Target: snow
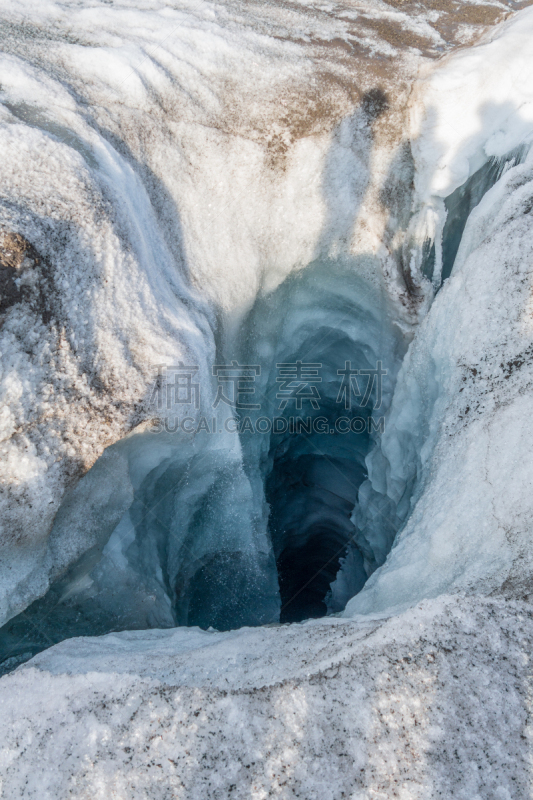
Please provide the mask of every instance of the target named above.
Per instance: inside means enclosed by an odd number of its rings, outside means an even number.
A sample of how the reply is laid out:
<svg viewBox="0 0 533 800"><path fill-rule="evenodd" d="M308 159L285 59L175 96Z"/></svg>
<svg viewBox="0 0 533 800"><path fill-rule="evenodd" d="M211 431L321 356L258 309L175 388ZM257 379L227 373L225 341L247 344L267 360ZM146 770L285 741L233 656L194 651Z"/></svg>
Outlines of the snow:
<svg viewBox="0 0 533 800"><path fill-rule="evenodd" d="M414 153L417 164L417 190L426 200L433 196L444 197L464 183L471 174L491 156L502 156L520 145L531 141L533 134L533 93L530 80L532 58L530 44L533 31L533 14L528 8L486 36L487 42L446 57L439 67L419 89L423 96L422 103L414 105L413 112Z"/></svg>
<svg viewBox="0 0 533 800"><path fill-rule="evenodd" d="M529 594L526 575L530 574L529 538L533 511L529 500L532 477L528 455L533 444L529 432L531 370L528 358L531 348L529 265L533 246L530 211L533 191L531 158L525 164L509 168L469 216L453 269L416 334L401 368L382 442L368 457L369 481L363 488L359 524L369 526L368 538L385 523L400 531L385 565L372 576L362 593L350 601L345 614L392 609L449 591L511 591ZM453 96L458 119L433 177L432 193L451 192L469 176L465 154L485 150L485 156L504 154L494 148L496 126L504 147L517 147L524 132L513 115L497 116L472 139L473 112L463 113L476 96L478 111L486 107L491 89L456 97L456 78L470 54L462 52L446 61L429 84L425 117L429 120L439 86L443 108L437 129L444 138ZM473 65L466 82L476 89L481 79L475 65L484 55L493 71L498 58L507 58L513 48L522 71L526 69L530 59L521 34L533 24L533 16L529 10L503 27L493 41L473 51ZM418 175L425 192L430 171L427 156L436 135L429 123L415 149L421 159ZM521 83L519 99L510 99L527 115L527 88Z"/></svg>
<svg viewBox="0 0 533 800"><path fill-rule="evenodd" d="M190 630L122 634L64 642L0 681L3 723L0 733L3 792L8 797L43 798L149 798L304 797L313 800L396 798L528 797L530 782L530 656L533 633L531 605L507 601L442 597L388 620L333 620L220 634Z"/></svg>
<svg viewBox="0 0 533 800"><path fill-rule="evenodd" d="M10 668L51 642L71 636L1 679L0 786L5 797L144 797L419 798L515 798L530 792L531 508L531 278L533 192L531 62L532 10L519 12L489 35L486 30L508 7L464 4L458 29L445 5L430 12L372 4L160 2L53 3L30 9L27 0L11 0L1 12L5 37L0 98L0 276L9 290L0 333L2 414L0 615L2 647L26 625ZM271 414L274 364L301 354L324 361L323 399L333 419L335 357L365 366L382 357L389 373L384 393L385 432L363 440L314 440L150 432L163 412L148 401L158 367L197 363L203 412L221 427L234 411L213 408L212 364L259 358L267 365L257 385ZM297 539L303 553L315 520L353 545L326 601L344 616L279 626L281 595L274 561ZM446 201L493 158L506 166L466 222L452 274L440 288ZM268 527L268 502L296 530L293 542ZM206 566L238 597L235 608L201 577ZM214 607L218 628L267 623L223 632L174 625L208 622ZM433 285L423 272L430 242L436 250ZM14 242L21 251L19 266L12 267ZM484 35L481 45L450 52Z"/></svg>
<svg viewBox="0 0 533 800"><path fill-rule="evenodd" d="M446 56L438 68L418 82L414 89L411 118L412 149L416 167L416 205L410 228L415 240L425 236L437 240L437 260L440 256L439 241L446 213L442 199L449 196L490 159L501 159L517 148L528 148L533 138L533 94L529 77L532 67L530 42L533 29L533 16L528 8L486 35L483 43Z"/></svg>

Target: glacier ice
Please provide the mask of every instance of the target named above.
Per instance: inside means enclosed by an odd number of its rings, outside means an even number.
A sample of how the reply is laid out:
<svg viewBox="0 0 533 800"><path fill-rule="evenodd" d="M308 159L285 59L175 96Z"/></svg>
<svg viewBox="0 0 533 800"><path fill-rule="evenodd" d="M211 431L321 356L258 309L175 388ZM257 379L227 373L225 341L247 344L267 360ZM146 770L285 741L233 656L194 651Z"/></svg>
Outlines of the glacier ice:
<svg viewBox="0 0 533 800"><path fill-rule="evenodd" d="M5 626L5 651L14 656L10 642L22 641L19 651L71 636L125 629L182 625L223 628L303 619L342 609L379 570L350 608L375 608L375 587L380 580L393 580L392 594L387 589L383 608L406 601L397 577L381 578L398 530L417 513L425 464L436 442L433 419L445 402L446 359L415 354L429 345L426 319L407 353L383 438L367 432L331 437L310 430L234 438L227 431L218 440L169 434L156 438L146 429L107 449L106 454L66 497L58 511L48 541L49 580L58 575L49 592ZM321 414L333 428L340 413L334 376L344 361L365 369L378 359L387 365L383 413L390 404L395 378L411 334L401 294L379 276L402 261L392 242L404 228L407 247L417 247L420 273L404 280L423 310L432 296L423 278L429 267L424 259L431 207L438 209L431 277L435 287L448 278L459 249L459 261L483 195L502 191L519 163L527 158L528 137L507 107L493 107L488 124L475 131L471 113L460 141L451 136L446 168L433 175L449 124L447 97L456 88L456 73L465 59L478 61L513 37L511 33L460 55L432 77L423 98L426 112L420 123L419 102L412 115L415 133L412 149L401 146L390 165L381 201L390 212L381 234L391 252L345 252L373 176L368 166L375 128L390 104L384 92L368 91L359 110L339 124L322 165L322 188L328 203L313 257L303 272L281 273L279 260L274 270L265 270L264 285L255 299L240 300L229 314L233 289L222 303L227 305L225 326L221 339L188 312L193 358L200 361L203 400L213 398L213 382L208 378L207 355L226 363L260 363L264 366L257 390L263 398L260 414L270 418L276 415L274 365L299 359L322 363ZM78 139L27 105L6 103L9 113L75 149L94 168ZM105 463L121 458L118 481L108 498L103 497L110 483ZM439 592L450 588L457 576L445 572L438 575ZM131 217L152 213L125 201ZM227 413L217 408L217 425L226 430ZM400 191L402 184L414 180L414 195ZM413 598L418 596L420 581L411 583ZM449 345L446 338L439 342L447 356ZM64 544L77 529L79 540ZM370 417L370 407L355 412ZM421 362L414 376L410 363ZM398 546L387 563L394 564Z"/></svg>
<svg viewBox="0 0 533 800"><path fill-rule="evenodd" d="M339 568L339 560L358 534L350 518L357 501L358 489L366 476L364 460L380 429L367 424L374 413L382 415L391 398L394 377L406 344L391 323L390 299L360 278L350 261L329 261L314 264L257 302L242 325L247 334L236 341L233 354L242 364L265 364L255 389L262 401L260 410L244 411L255 430L258 418L278 420L280 432L229 434L221 424L222 435L145 432L134 434L108 449L66 499L57 514L50 538L51 553L74 526L93 544L45 594L4 626L0 636L3 657L13 661L70 636L102 634L112 630L189 625L222 629L303 619L326 614L328 589ZM294 407L279 411L275 364L297 362L321 363L320 407L300 419L306 430L294 431ZM377 384L372 380L364 407L338 402L338 369L348 362L356 369L371 369L378 358L384 359L379 408L375 413ZM351 580L360 590L368 575L362 553L355 545L360 560ZM340 433L334 425L356 419L354 430Z"/></svg>
<svg viewBox="0 0 533 800"><path fill-rule="evenodd" d="M39 253L39 268L24 273L36 285L32 296L8 309L2 332L4 416L3 429L2 563L9 563L0 586L1 620L13 619L74 569L74 584L89 590L77 575L89 550L98 553L125 511L105 476L92 505L89 470L105 450L116 465L118 494L147 492L147 504L156 503L158 488L141 482L159 481L181 443L161 440L148 456L141 436L155 413L147 402L157 367L185 362L198 365L204 406L198 411L210 415L213 395L210 365L233 357L242 328L257 303L311 263L358 273L363 286L398 299L392 314L408 332L412 323L411 304L398 258L383 248L383 230L391 238L410 196L402 183L410 168L408 148L402 147L391 171L390 156L402 134L400 105L410 85L387 72L379 89L371 74L354 77L342 51L320 43L335 40L347 24L322 11L316 19L296 12L288 20L270 19L268 9L248 11L261 36L230 9L215 18L208 7L140 10L119 2L104 10L104 34L93 10L72 6L67 36L61 33L63 6L45 11L29 46L23 25L13 8L6 29L1 107L6 168L2 173L2 231L15 231ZM201 439L177 457L176 473L191 468L200 476L202 459L211 459L214 476L184 506L184 531L208 494L234 487L244 514L240 533L228 535L226 553L241 553L245 540L266 569L266 510L260 473L247 474L240 443L223 437L205 447ZM145 543L132 562L147 561L155 615L139 610L138 624L168 618L168 584L193 579L182 571L184 534L162 561L169 564L169 576L156 573L160 555ZM170 17L175 30L153 58L144 52ZM318 68L296 32L315 39L325 59ZM362 40L372 43L371 51L390 55L391 48L367 27ZM206 522L205 547L192 560L212 554ZM440 38L428 24L423 29L431 46ZM397 54L408 72L415 66L400 49ZM408 15L398 14L395 24L413 26ZM387 100L389 83L395 89L395 106ZM383 205L381 189L386 178L388 202ZM189 612L182 606L174 611L182 621ZM253 91L246 77L251 73L258 81ZM395 202L395 186L404 202Z"/></svg>
<svg viewBox="0 0 533 800"><path fill-rule="evenodd" d="M367 3L133 2L48 4L26 21L24 0L2 9L0 136L5 157L0 168L1 410L0 648L6 672L35 657L2 679L1 788L14 797L222 797L413 798L525 798L529 790L531 448L531 216L533 196L531 57L532 12L524 9L489 31L509 7L464 3L453 11ZM338 369L348 362L365 371L379 360L387 372L376 426L340 434L338 416L371 419L375 395L349 409L338 405ZM279 408L277 363L321 363L320 408L308 407L309 422L295 434L289 409ZM181 363L195 364L201 397L189 431L173 429L179 402L160 408L150 401L156 376ZM217 403L212 364L261 364L254 388L262 408L237 410ZM252 432L262 419L285 422L276 431ZM194 428L204 416L217 434Z"/></svg>
<svg viewBox="0 0 533 800"><path fill-rule="evenodd" d="M529 150L528 144L523 144L503 156L492 156L466 180L464 184L444 198L445 220L442 230L441 239L438 244L440 252L440 270L437 269L436 258L437 245L429 241L426 245L427 256L422 266L422 271L438 288L444 280L450 277L462 239L464 230L471 213L489 189L496 184L506 170L522 162Z"/></svg>
<svg viewBox="0 0 533 800"><path fill-rule="evenodd" d="M531 237L528 215L531 186L531 103L528 89L520 78L512 79L512 92L506 102L495 103L511 84L510 74L529 58L526 32L532 16L527 11L521 19L511 21L493 41L454 57L441 71L436 71L426 99L428 110L414 157L419 157L419 189L448 199L448 220L443 213L437 229L444 232L450 219L448 253L455 251L456 200L470 212L449 277L420 328L403 362L382 441L369 456L369 481L361 487L360 526L369 528L368 538L382 527L376 510L389 514L392 535L401 530L384 567L375 572L362 593L348 603L346 614L391 609L448 591L518 591L518 586L527 586L528 492L527 454L530 445L523 421L527 416L528 357L530 329L526 322L529 304L528 262ZM483 77L483 92L477 99L485 125L475 121L471 106L472 92L480 89L480 75L474 64L486 58L497 89ZM448 152L440 170L424 170L432 146L434 154ZM507 70L498 68L499 60L513 50L514 62ZM464 129L449 123L453 112L465 118ZM459 70L464 70L469 64L459 97L457 87ZM437 92L441 103L432 117Z"/></svg>
<svg viewBox="0 0 533 800"><path fill-rule="evenodd" d="M530 655L533 636L530 604L502 599L443 597L386 620L328 618L305 623L218 633L182 628L166 631L133 631L96 638L71 639L38 655L32 663L0 679L3 723L1 733L3 790L12 797L117 797L131 800L175 794L194 799L302 795L313 800L335 800L343 793L349 797L433 798L436 793L455 800L527 797L530 791L529 734Z"/></svg>
<svg viewBox="0 0 533 800"><path fill-rule="evenodd" d="M439 361L423 366L423 389L404 386L413 354L407 355L384 436L267 435L263 436L152 436L146 396L155 365L189 360L198 364L204 412L210 414L214 389L208 366L215 361L262 362L263 415L275 414L273 365L304 357L324 364L323 411L332 426L338 413L333 377L344 361L366 367L380 358L389 374L382 411L390 404L397 370L415 326L431 302L432 290L424 279L428 235L435 239L433 283L448 277L467 217L492 184L501 184L503 169L526 158L529 130L528 84L499 70L492 65L491 82L479 82L479 63L497 64L514 50L514 64L527 56L527 14L506 24L503 34L473 49L464 50L420 82L410 106L412 145L390 135L398 110L384 89L368 88L355 110L340 117L332 134L315 127L310 136L266 140L249 137L243 118L226 134L206 125L207 118L222 114L213 93L193 77L199 62L189 43L207 32L232 65L254 58L286 68L279 45L271 42L268 59L247 31L238 47L224 38L227 19L216 29L202 11L177 16L177 43L161 51L185 83L185 118L167 131L149 123L152 146L141 145L144 120L135 133L127 123L127 111L116 101L117 79L144 119L157 113L141 82L163 93L166 79L147 65L119 67L108 74L87 53L71 66L71 80L92 76L84 89L93 105L89 119L49 57L23 61L17 32L5 57L10 76L3 86L3 136L42 149L51 165L60 156L71 171L69 190L81 209L91 202L107 225L65 218L53 175L48 189L16 172L6 174L6 190L31 212L23 232L33 240L47 276L58 259L63 265L49 289L50 298L74 286L72 304L45 310L53 323L44 347L53 352L60 324L68 327L64 367L38 353L25 368L34 385L16 389L20 367L6 377L6 390L21 423L39 402L42 414L57 414L57 401L47 402L41 386L54 388L75 427L42 445L8 438L8 464L24 446L32 459L26 493L36 493L31 508L49 505L48 520L24 520L26 538L36 526L41 532L30 549L4 543L11 565L3 599L11 632L27 629L29 616L46 617L48 642L60 629L86 633L113 629L197 624L232 627L287 619L339 611L384 561L419 492L422 459L431 448L423 431L443 398ZM17 343L22 325L35 337L44 325L31 302L25 318L14 310L3 330L20 365L32 350ZM81 480L75 481L103 447L96 421L103 412L112 420L112 445ZM173 142L177 166L160 171L161 141ZM109 31L121 19L138 47L134 18L109 10ZM55 208L43 229L35 205L43 191ZM4 207L4 227L19 219L12 198ZM61 111L52 116L37 100L45 91ZM6 515L12 530L21 504L6 500ZM96 320L78 313L94 297ZM261 191L247 191L251 175L260 175ZM122 417L107 409L109 388ZM76 23L92 32L89 11ZM213 597L207 589L208 575L217 576ZM69 59L69 45L60 40L58 52ZM225 427L224 409L216 409L217 425ZM390 463L401 476L391 487ZM312 68L305 60L298 62L304 76ZM462 127L456 127L457 103L461 108ZM54 482L47 477L52 463L58 475ZM95 433L76 437L81 425ZM193 87L202 102L190 105ZM470 75L458 90L458 75Z"/></svg>

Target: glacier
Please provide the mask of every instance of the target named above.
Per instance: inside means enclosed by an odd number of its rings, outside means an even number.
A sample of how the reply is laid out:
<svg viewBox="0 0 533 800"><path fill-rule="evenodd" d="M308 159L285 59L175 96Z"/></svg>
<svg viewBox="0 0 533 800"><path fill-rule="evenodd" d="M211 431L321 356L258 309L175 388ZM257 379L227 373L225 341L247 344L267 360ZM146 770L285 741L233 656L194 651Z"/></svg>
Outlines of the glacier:
<svg viewBox="0 0 533 800"><path fill-rule="evenodd" d="M513 3L438 5L428 12L406 3L79 2L49 3L37 10L10 0L1 14L0 135L5 156L0 170L1 460L0 662L2 709L0 788L5 797L135 797L510 798L530 795L531 502L530 365L533 342L530 275L533 179L532 11ZM293 406L283 407L279 365L320 364L321 379L296 430ZM379 363L384 382L352 406L339 401L339 369L348 365L366 375ZM238 365L242 408L220 401L216 366ZM195 396L185 428L175 375L192 364Z"/></svg>

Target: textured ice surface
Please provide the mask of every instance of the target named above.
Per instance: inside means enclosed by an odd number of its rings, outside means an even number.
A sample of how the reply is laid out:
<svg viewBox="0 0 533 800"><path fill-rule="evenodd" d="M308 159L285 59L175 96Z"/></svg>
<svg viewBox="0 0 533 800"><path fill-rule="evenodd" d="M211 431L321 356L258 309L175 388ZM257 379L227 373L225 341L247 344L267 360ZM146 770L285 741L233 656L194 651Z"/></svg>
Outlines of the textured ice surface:
<svg viewBox="0 0 533 800"><path fill-rule="evenodd" d="M530 796L531 682L530 658L533 630L530 604L499 600L439 598L388 620L333 620L220 634L192 630L134 632L64 642L0 681L2 789L6 797L45 798L165 798L308 798L314 800L397 798L472 800L478 798L525 798Z"/></svg>
<svg viewBox="0 0 533 800"><path fill-rule="evenodd" d="M403 364L390 414L389 425L379 449L373 454L370 478L380 498L388 497L398 505L408 485L415 487L410 507L403 507L402 515L411 514L390 555L386 567L375 574L362 594L349 605L349 610L375 609L421 597L436 595L446 587L489 591L505 588L529 593L531 508L529 455L532 444L529 432L532 339L530 269L532 248L530 207L533 201L533 172L528 164L509 170L504 179L488 193L469 220L451 277L438 295ZM403 455L408 448L413 455L408 460Z"/></svg>
<svg viewBox="0 0 533 800"><path fill-rule="evenodd" d="M209 368L218 358L223 363L235 349L241 324L257 299L318 258L343 260L347 272L356 270L380 291L387 282L393 295L404 299L396 315L409 318L410 308L400 267L382 247L382 233L399 205L382 206L379 193L401 131L402 107L416 60L402 47L395 49L365 24L357 40L364 50L357 76L343 44L353 26L343 15L296 6L289 12L269 6L209 5L103 4L90 8L74 3L69 6L49 4L27 28L24 3L7 7L3 18L2 144L4 159L0 177L5 259L14 233L34 248L39 260L15 275L28 286L21 300L5 307L2 331L2 546L1 618L9 619L46 591L49 583L93 547L100 547L113 518L117 525L123 512L108 479L100 490L97 515L76 504L85 484L73 488L105 448L154 415L147 402L158 364L197 363L206 411L213 399ZM159 450L148 459L117 463L116 486L140 483L165 455ZM429 46L441 39L429 23L392 11L398 29L415 25L422 30ZM369 65L378 52L397 58L397 70L384 69L377 86ZM220 441L220 448L239 458L239 445ZM388 180L389 194L403 179L394 175ZM69 495L51 533L55 514L68 491ZM394 85L395 104L385 97ZM402 149L399 163L410 161Z"/></svg>
<svg viewBox="0 0 533 800"><path fill-rule="evenodd" d="M1 680L0 789L8 797L181 797L432 798L522 798L530 795L530 660L531 492L531 224L533 169L527 155L531 132L531 11L515 15L489 38L486 26L504 17L508 5L437 3L431 10L380 3L148 3L51 3L38 8L14 1L2 9L0 214L2 450L1 615L15 626L1 631L7 650L16 639L16 662L55 640L60 627L73 637L123 627L130 631L64 641ZM381 440L303 441L150 434L155 411L148 400L158 364L198 363L204 411L211 413L213 361L257 357L269 364L308 351L324 360L327 376L347 349L361 365L380 356L391 360L385 432ZM311 586L305 607L340 610L372 575L341 618L220 633L172 625L251 625L279 618L285 582L298 589L317 555L351 539L353 544L327 597L328 574ZM465 199L475 183L477 193L452 266L456 238L445 227L453 196ZM484 173L519 147L523 164L508 167L491 189ZM435 241L434 287L422 274L430 242ZM484 34L484 44L435 61L455 46L470 44ZM433 302L439 277L451 273ZM395 385L398 362L412 338ZM261 386L269 398L269 369Z"/></svg>
<svg viewBox="0 0 533 800"><path fill-rule="evenodd" d="M242 363L266 365L254 386L262 409L248 412L253 425L258 418L286 420L284 433L180 436L145 432L110 447L63 504L51 532L52 548L83 518L85 531L98 541L55 582L48 593L9 621L0 632L0 650L4 658L22 657L70 636L103 634L113 630L190 625L223 629L307 618L326 614L329 585L339 569L339 559L358 533L350 519L365 472L364 460L377 434L368 427L344 436L334 432L337 418L367 420L377 388L363 408L355 403L350 411L337 402L339 379L336 371L348 361L356 368L371 368L379 357L387 371L381 387L380 416L389 405L399 358L403 353L402 339L390 323L390 301L359 278L347 263L317 262L255 305L243 326L243 344L233 353ZM289 430L295 410L279 411L275 363L290 363L303 356L307 362L321 362L320 408L304 412L305 420L321 420L326 430L297 435ZM359 591L369 574L360 549L359 562L350 579ZM106 498L115 471L118 478L110 499Z"/></svg>
<svg viewBox="0 0 533 800"><path fill-rule="evenodd" d="M45 591L50 581L94 548L101 550L135 491L159 492L143 485L170 466L172 443L161 442L149 457L130 455L145 445L129 442L108 457L101 469L114 460L113 479L75 483L106 446L152 415L146 401L156 365L186 360L198 363L207 408L212 395L208 363L242 350L242 324L259 300L311 262L357 274L377 293L386 293L385 313L407 337L432 295L404 247L411 242L422 253L422 237L437 233L443 222L441 198L455 190L486 158L505 154L528 138L531 109L527 71L531 15L526 11L491 42L454 56L413 94L411 130L407 125L406 102L415 75L424 76L433 57L469 36L444 26L446 8L426 16L391 9L375 31L375 11L334 7L334 13L298 5L276 16L275 7L251 6L243 18L239 5L168 8L117 3L96 9L72 4L66 26L65 6L49 5L26 31L21 5L6 8L1 132L7 157L2 168L4 269L16 269L5 310L2 334L4 533L3 617L10 618ZM260 522L243 522L241 536L265 554L264 499L256 486L259 475L240 442L219 441L235 468L232 487L244 468L245 516ZM396 517L365 553L367 571L383 561L397 526ZM33 259L8 266L15 234ZM488 8L470 20L472 36L491 20ZM355 73L342 42L361 49ZM406 131L417 137L413 147L416 168L404 139ZM242 552L242 543L227 542L226 552ZM264 338L271 359L281 348ZM415 214L404 243L413 198ZM215 466L207 484L219 485ZM183 560L177 557L172 578L176 579ZM172 35L156 39L172 23ZM390 511L401 521L405 509ZM157 40L157 55L146 50Z"/></svg>
<svg viewBox="0 0 533 800"><path fill-rule="evenodd" d="M19 268L26 288L21 300L3 308L2 351L2 562L1 617L11 617L44 592L52 579L98 543L105 530L95 530L93 515L81 509L49 534L61 500L104 449L153 414L146 401L159 364L197 363L207 409L213 396L207 369L224 351L258 294L269 290L320 254L349 254L357 212L370 182L372 98L359 110L360 95L374 87L370 78L342 83L348 73L342 49L318 65L312 60L316 47L328 53L328 46L290 40L324 29L327 40L347 25L324 12L316 19L297 7L287 21L261 6L240 17L241 8L191 4L173 8L149 3L140 8L120 3L89 8L76 4L47 6L27 28L24 3L11 5L3 13L2 151L4 155L1 173L3 247L7 265L13 233L35 249L37 261ZM99 496L100 512L109 519L119 510L109 480ZM379 231L360 245L363 250L379 247ZM131 478L117 467L116 486ZM376 277L376 259L370 259L367 272Z"/></svg>
<svg viewBox="0 0 533 800"><path fill-rule="evenodd" d="M362 593L351 601L345 613L384 609L453 589L484 591L505 590L529 594L531 509L529 455L532 444L527 423L531 380L530 267L533 244L530 213L533 196L531 158L524 164L509 168L475 208L468 219L451 274L417 332L402 366L383 439L368 459L369 481L361 490L361 505L369 504L359 523L379 532L382 524L376 510L389 515L395 529L403 526L384 567L373 575ZM452 165L468 164L465 154L485 149L486 155L494 154L494 140L515 147L525 130L517 114L499 110L473 136L467 116L462 143L455 125L446 144ZM494 58L510 50L515 41L517 63L526 68L530 57L523 34L533 23L530 10L525 12L518 28L515 21L504 27L500 37L479 49ZM442 88L443 118L448 114L458 69L466 54L452 58L433 82ZM528 90L519 80L521 114L526 118L529 111ZM473 69L467 81L478 87L480 79ZM442 165L440 182L455 172ZM485 109L489 87L479 99ZM428 152L422 136L418 152ZM440 133L448 129L443 121Z"/></svg>
<svg viewBox="0 0 533 800"><path fill-rule="evenodd" d="M326 4L117 2L109 3L6 3L2 10L2 84L0 97L2 270L7 269L8 298L23 300L3 306L2 351L2 564L0 618L10 618L47 590L48 583L97 543L83 515L50 544L50 527L64 496L107 447L151 416L146 401L157 364L198 363L209 405L208 367L216 357L227 358L243 319L260 296L274 289L289 275L320 257L354 259L349 266L396 301L396 315L407 335L431 293L402 256L402 232L409 221L412 175L406 116L414 78L423 77L437 56L474 40L506 13L507 5L437 3L430 12L405 2L401 6L354 2ZM34 249L38 259L18 267L16 292L8 255L14 233Z"/></svg>

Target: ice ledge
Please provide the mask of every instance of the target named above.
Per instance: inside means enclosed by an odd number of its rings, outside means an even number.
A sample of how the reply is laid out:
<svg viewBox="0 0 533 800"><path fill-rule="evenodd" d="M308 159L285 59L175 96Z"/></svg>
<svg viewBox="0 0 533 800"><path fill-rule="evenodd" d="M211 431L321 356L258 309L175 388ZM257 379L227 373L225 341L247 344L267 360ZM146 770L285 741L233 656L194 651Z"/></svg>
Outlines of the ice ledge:
<svg viewBox="0 0 533 800"><path fill-rule="evenodd" d="M66 797L71 790L78 797L160 798L167 796L198 798L254 797L357 798L395 797L418 798L527 797L530 783L528 718L533 617L530 605L499 599L440 597L391 619L320 622L219 634L191 631L127 633L61 643L0 681L0 694L4 723L0 734L4 792L10 797Z"/></svg>

